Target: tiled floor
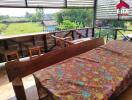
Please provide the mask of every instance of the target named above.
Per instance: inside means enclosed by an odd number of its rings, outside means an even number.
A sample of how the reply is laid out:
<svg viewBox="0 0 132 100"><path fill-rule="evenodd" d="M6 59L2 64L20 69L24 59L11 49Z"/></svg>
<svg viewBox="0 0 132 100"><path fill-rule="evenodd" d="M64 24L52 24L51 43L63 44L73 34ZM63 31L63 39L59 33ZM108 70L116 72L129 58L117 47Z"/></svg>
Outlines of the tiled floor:
<svg viewBox="0 0 132 100"><path fill-rule="evenodd" d="M13 91L12 85L13 84L9 83L7 76L7 75L4 68L0 68L0 100L16 100L15 95ZM35 84L34 79L32 75L25 77L23 80L26 91L27 100L36 100L38 99L37 90ZM119 98L118 100L132 100L132 86L130 87L123 93L122 94Z"/></svg>
<svg viewBox="0 0 132 100"><path fill-rule="evenodd" d="M4 68L0 66L0 100L16 100L12 85L13 84L9 83L8 78L6 72ZM28 76L23 79L24 87L26 91L26 94L27 100L37 100L38 99L37 90L36 88L34 79L32 75L30 75Z"/></svg>

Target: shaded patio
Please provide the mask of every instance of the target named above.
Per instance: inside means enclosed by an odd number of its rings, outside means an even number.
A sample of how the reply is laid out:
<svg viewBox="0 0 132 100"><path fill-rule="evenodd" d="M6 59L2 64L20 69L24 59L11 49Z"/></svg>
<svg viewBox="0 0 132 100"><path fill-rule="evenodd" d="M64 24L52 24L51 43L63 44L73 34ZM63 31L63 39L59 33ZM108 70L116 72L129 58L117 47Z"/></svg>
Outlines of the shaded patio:
<svg viewBox="0 0 132 100"><path fill-rule="evenodd" d="M2 96L0 96L0 99L4 99L15 100L17 97L17 100L33 100L42 99L46 100L61 99L69 98L68 100L78 98L96 98L91 91L95 91L91 87L96 89L102 91L103 85L108 82L111 84L112 90L106 87L105 91L107 94L103 92L100 96L100 94L96 95L98 99L100 98L104 100L131 100L132 89L131 72L131 39L132 41L131 35L126 36L124 31L132 31L132 30L120 28L121 27L100 27L96 25L96 20L103 20L107 19L114 20L130 20L131 18L132 9L130 7L130 15L122 17L118 14L115 9L114 9L119 2L118 0L114 2L111 0L108 1L104 0L92 0L84 1L70 0L48 1L25 0L21 1L17 0L12 0L10 1L4 0L0 2L0 7L27 8L93 8L94 12L93 17L93 26L80 29L75 29L58 31L48 32L34 33L26 35L19 35L8 37L4 36L0 37L0 62L5 62L7 65L3 64L0 73L0 82L2 82L0 88ZM70 79L65 75L63 79L61 79L63 75L67 73L72 76L77 76L81 75L84 76L84 73L82 73L81 68L87 68L82 66L85 65L85 66L89 65L90 67L90 63L94 67L99 64L102 67L98 68L92 68L99 72L100 77L103 77L102 73L105 73L106 68L108 68L109 74L106 74L106 80L100 80L104 82L102 86L98 86L97 84L83 84L87 81L82 82L81 80L79 83L68 81L68 87L72 84L72 88L75 88L74 86L81 86L81 89L84 86L90 90L90 93L86 92L87 90L83 91L80 97L80 92L76 94L76 91L70 90L70 96L69 94L69 90L63 91L60 95L55 92L60 92L59 90L63 85L67 85L67 80L64 79ZM77 66L80 70L80 74L69 72L73 70L66 69L71 67L71 68ZM106 30L113 30L112 36L107 32L105 36L101 36L101 31L105 29ZM126 75L118 75L118 81L112 80L116 78L115 73L121 72L121 68L123 73ZM51 72L58 69L54 69L57 68L63 72L58 72L59 79L55 79L58 78L54 76L56 72ZM110 53L112 57L110 62L104 60L104 56L107 60ZM60 88L59 88L52 84L56 82L61 84ZM39 58L32 59L32 55L37 54ZM127 67L125 72L123 69L124 65L123 67L125 61ZM18 61L10 61L16 57ZM62 69L57 67L55 66L63 66ZM51 73L45 75L46 71ZM24 76L24 87L22 80ZM132 4L130 0L126 1ZM106 52L106 55L100 55ZM91 56L92 54L96 54L96 56ZM121 62L120 61L121 58L124 62ZM47 76L45 80L43 76ZM115 60L115 63L110 63ZM108 67L111 66L113 70ZM94 74L92 71L90 75ZM10 80L8 82L7 76ZM61 83L60 80L63 80L62 84ZM73 92L74 97L71 96ZM113 45L117 43L117 46ZM103 66L107 66L105 69ZM90 77L87 76L90 81ZM53 77L49 79L52 75ZM98 34L95 32L98 31ZM100 71L101 68L104 68ZM26 90L23 89L26 87ZM66 70L70 70L66 72ZM78 90L80 88L76 88ZM121 48L121 50L118 49Z"/></svg>

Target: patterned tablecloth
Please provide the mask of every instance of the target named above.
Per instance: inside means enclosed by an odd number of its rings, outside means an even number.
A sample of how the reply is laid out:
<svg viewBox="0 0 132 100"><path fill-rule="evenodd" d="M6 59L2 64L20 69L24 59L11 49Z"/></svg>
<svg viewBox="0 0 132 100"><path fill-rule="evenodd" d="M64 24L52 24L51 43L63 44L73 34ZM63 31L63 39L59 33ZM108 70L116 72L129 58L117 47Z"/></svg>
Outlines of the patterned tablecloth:
<svg viewBox="0 0 132 100"><path fill-rule="evenodd" d="M132 43L128 42L118 41L112 41L105 45L92 50L87 52L71 58L51 66L47 68L41 70L35 73L34 74L44 88L48 89L54 96L57 100L107 100L108 98L112 98L117 96L118 95L132 83L132 55Z"/></svg>

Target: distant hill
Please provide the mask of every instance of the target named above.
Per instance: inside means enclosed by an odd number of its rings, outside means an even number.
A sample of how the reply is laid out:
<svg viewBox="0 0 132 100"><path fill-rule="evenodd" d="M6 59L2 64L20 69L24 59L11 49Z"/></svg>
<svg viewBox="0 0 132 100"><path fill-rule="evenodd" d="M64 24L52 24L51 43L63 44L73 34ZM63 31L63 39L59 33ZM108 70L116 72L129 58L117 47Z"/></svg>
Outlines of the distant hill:
<svg viewBox="0 0 132 100"><path fill-rule="evenodd" d="M32 22L28 19L29 18L23 17L14 17L4 16L0 16L0 22L3 23L19 23L28 22ZM53 14L45 14L44 17L45 22L46 21L53 20L54 18L53 19ZM33 22L37 22L35 21L31 21Z"/></svg>

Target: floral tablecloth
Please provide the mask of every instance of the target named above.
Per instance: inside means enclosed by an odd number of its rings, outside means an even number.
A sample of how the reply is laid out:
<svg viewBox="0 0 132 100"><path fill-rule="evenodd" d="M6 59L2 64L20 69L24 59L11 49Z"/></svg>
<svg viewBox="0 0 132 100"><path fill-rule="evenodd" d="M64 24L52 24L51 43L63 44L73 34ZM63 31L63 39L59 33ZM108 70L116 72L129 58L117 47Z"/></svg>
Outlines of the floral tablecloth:
<svg viewBox="0 0 132 100"><path fill-rule="evenodd" d="M37 79L38 79L42 86L51 92L56 100L105 100L113 98L117 96L129 86L132 82L132 61L131 57L132 51L132 43L128 42L118 41L113 41L105 45L92 50L87 52L71 58L51 66L50 66L35 73L34 74Z"/></svg>

